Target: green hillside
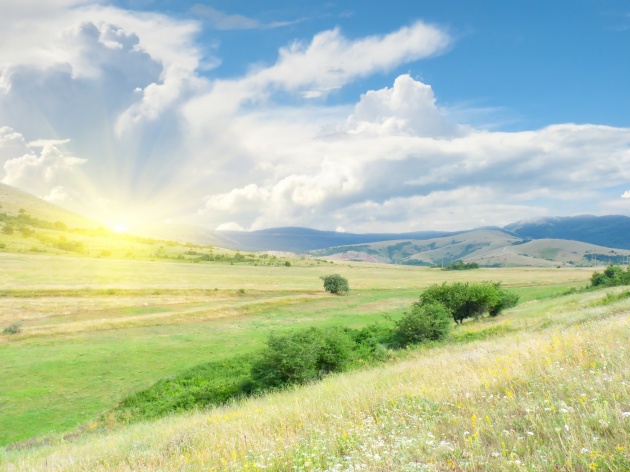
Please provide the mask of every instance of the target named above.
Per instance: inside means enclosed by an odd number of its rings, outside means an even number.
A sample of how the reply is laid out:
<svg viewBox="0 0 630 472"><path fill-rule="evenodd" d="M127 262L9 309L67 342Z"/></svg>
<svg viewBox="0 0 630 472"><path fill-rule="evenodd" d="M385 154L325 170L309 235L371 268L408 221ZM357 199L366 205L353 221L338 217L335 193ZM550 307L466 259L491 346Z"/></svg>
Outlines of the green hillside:
<svg viewBox="0 0 630 472"><path fill-rule="evenodd" d="M360 284L360 298L324 296L314 303L302 302L278 317L278 308L256 312L219 324L206 318L168 315L170 320L162 330L147 330L144 343L137 329L90 335L42 333L11 342L32 353L29 363L12 361L20 370L10 370L8 375L35 380L31 365L44 368L46 361L61 362L59 379L38 374L44 385L2 387L11 395L54 396L54 404L29 405L41 418L65 404L81 413L83 426L70 435L57 434L9 448L0 454L0 466L10 470L69 470L119 471L148 470L381 470L626 470L630 464L630 424L627 419L630 395L620 380L630 375L628 297L607 297L603 291L539 298L522 304L498 318L470 322L456 328L444 345L428 346L394 355L388 363L357 372L331 376L320 382L227 405L132 425L106 422L83 410L91 384L85 376L98 375L95 391L107 395L113 387L138 386L138 375L145 381L167 375L204 356L200 349L204 333L220 330L210 346L229 335L232 342L250 338L255 321L286 324L318 322L332 316L337 324L352 305L357 307L355 323L364 323L377 305L394 312L408 303L362 298L370 286L399 284L384 276L372 285ZM500 269L494 276L508 281L535 284L547 277L566 277L566 271L542 269ZM409 284L420 274L436 274L428 269L398 267L388 275L403 271ZM127 338L137 347L125 354L116 347ZM113 319L131 300L122 298L120 307L108 306ZM61 389L65 377L69 388L83 376L84 382L65 393ZM82 340L90 357L82 361L78 341ZM204 355L219 360L221 349ZM100 356L102 364L87 370ZM116 384L107 379L117 372Z"/></svg>

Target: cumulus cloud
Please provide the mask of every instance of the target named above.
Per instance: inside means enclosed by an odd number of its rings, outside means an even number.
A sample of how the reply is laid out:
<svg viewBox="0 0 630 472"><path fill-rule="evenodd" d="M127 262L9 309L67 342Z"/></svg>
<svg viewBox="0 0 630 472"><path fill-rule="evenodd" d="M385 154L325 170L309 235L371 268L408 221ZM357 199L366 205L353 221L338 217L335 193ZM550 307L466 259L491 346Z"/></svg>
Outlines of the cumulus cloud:
<svg viewBox="0 0 630 472"><path fill-rule="evenodd" d="M287 224L369 231L379 230L408 231L416 229L458 229L486 224L506 224L515 219L549 214L548 207L561 202L569 212L584 213L603 203L601 190L622 184L630 179L630 130L605 126L566 124L549 126L539 130L518 132L494 132L448 122L448 112L438 108L431 87L405 75L396 78L392 87L366 92L353 109L337 109L336 114L328 115L312 109L300 116L283 109L274 114L243 113L236 115L231 127L249 138L234 156L237 162L256 164L245 179L246 184L207 197L205 215L210 218L222 213L242 216L241 225L256 228ZM329 132L323 132L325 122L330 123Z"/></svg>
<svg viewBox="0 0 630 472"><path fill-rule="evenodd" d="M0 127L9 128L22 137L21 152L8 151L7 137L2 133L0 148L0 168L5 170L4 180L40 196L52 197L50 184L75 190L77 180L81 180L83 196L72 200L89 204L105 199L110 201L113 213L129 206L128 201L159 201L156 189L163 189L176 180L181 164L172 158L183 146L178 127L175 123L178 105L206 82L196 74L200 68L209 69L217 64L195 41L200 26L198 22L173 18L160 14L130 11L96 2L53 0L49 2L5 2L0 20ZM49 143L63 154L65 160L52 158L48 153L52 148L34 149L38 141ZM52 172L56 177L37 185L32 176L38 173L42 179ZM78 166L71 156L90 158ZM173 196L164 191L160 193L167 202ZM56 142L61 138L69 137L73 141L65 143ZM61 172L62 167L72 167L73 172Z"/></svg>
<svg viewBox="0 0 630 472"><path fill-rule="evenodd" d="M295 93L305 98L319 98L355 80L375 73L388 71L399 65L440 53L449 45L451 38L441 28L419 22L386 35L375 35L353 40L346 38L339 29L325 31L316 35L309 44L294 42L290 46L280 49L278 60L272 66L259 68L240 79L215 81L211 92L190 101L185 110L191 124L207 123L208 119L236 112L245 103L259 103L278 90Z"/></svg>
<svg viewBox="0 0 630 472"><path fill-rule="evenodd" d="M2 183L26 189L37 195L44 196L61 182L67 182L78 178L78 168L87 161L84 159L66 155L62 150L52 144L45 144L39 154L32 153L6 160L3 166L5 173Z"/></svg>
<svg viewBox="0 0 630 472"><path fill-rule="evenodd" d="M626 191L621 195L621 198L628 199L630 199L630 190Z"/></svg>
<svg viewBox="0 0 630 472"><path fill-rule="evenodd" d="M353 115L348 120L348 132L352 134L395 135L426 136L434 137L459 135L457 126L447 122L441 111L436 106L436 100L431 87L413 79L408 75L401 75L395 80L392 88L385 88L375 91L369 91L362 95Z"/></svg>
<svg viewBox="0 0 630 472"><path fill-rule="evenodd" d="M9 21L0 28L0 89L8 90L23 77L22 70L31 75L36 71L42 74L50 70L63 70L73 79L95 79L115 69L118 75L137 82L127 92L126 97L138 87L143 92L120 113L116 126L119 134L131 129L136 124L145 120L154 120L186 91L195 87L198 81L196 71L201 65L202 53L193 40L200 28L196 22L175 20L159 14L131 12L117 8L80 1L47 2L42 8L46 15L46 22L29 1L25 6L13 1L9 6ZM147 84L148 77L139 70L147 58L159 68ZM211 60L204 63L204 67L211 67L217 63Z"/></svg>
<svg viewBox="0 0 630 472"><path fill-rule="evenodd" d="M607 189L615 189L616 204L624 204L617 196L630 179L630 129L588 124L560 124L529 131L511 132L491 131L456 121L467 114L442 107L431 86L406 74L395 77L385 75L400 66L443 52L453 41L443 28L418 22L383 35L349 39L339 28L318 33L309 41L291 43L280 49L276 61L254 67L240 77L223 78L198 71L216 66L220 60L206 60L196 40L202 22L171 18L160 14L134 12L92 2L58 0L43 2L8 2L10 22L3 13L0 23L0 179L62 205L86 203L117 216L137 205L143 217L150 214L182 220L182 214L211 228L248 229L287 225L356 231L408 231L426 229L459 229L557 213L552 208L562 208L562 214L593 212L612 207ZM366 91L352 103L331 106L326 98L334 91L375 74L383 74L382 86ZM215 20L231 27L262 27L253 20L212 10Z"/></svg>

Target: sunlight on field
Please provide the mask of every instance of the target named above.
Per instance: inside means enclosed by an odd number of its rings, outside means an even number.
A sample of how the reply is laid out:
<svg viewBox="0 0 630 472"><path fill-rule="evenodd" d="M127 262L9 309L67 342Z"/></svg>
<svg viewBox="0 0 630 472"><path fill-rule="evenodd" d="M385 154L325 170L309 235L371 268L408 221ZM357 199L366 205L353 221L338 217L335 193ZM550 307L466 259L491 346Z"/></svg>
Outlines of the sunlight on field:
<svg viewBox="0 0 630 472"><path fill-rule="evenodd" d="M575 283L587 284L593 268L559 269L535 268L506 268L448 272L420 267L357 263L353 264L326 264L302 267L276 267L245 265L207 264L184 264L176 262L134 260L94 259L0 253L0 260L4 269L0 274L0 285L5 289L35 289L39 290L65 288L187 289L248 289L264 291L289 290L321 291L320 275L337 272L350 280L351 290L366 289L419 289L433 283L440 283L444 281L479 281L486 280L501 281L505 286L513 287Z"/></svg>
<svg viewBox="0 0 630 472"><path fill-rule="evenodd" d="M415 351L398 363L371 370L327 378L320 383L205 412L176 416L152 423L85 435L71 442L62 441L42 449L6 452L7 470L37 470L52 466L59 470L290 470L627 470L630 465L630 393L627 382L630 377L630 353L627 348L630 338L629 302L598 308L586 308L578 295L571 298L579 308L551 314L554 324L541 330L532 330L469 344L458 344Z"/></svg>
<svg viewBox="0 0 630 472"><path fill-rule="evenodd" d="M396 319L416 300L422 288L433 282L466 279L502 281L520 292L525 300L564 291L569 287L585 285L591 271L544 269L487 269L465 274L405 266L359 264L291 267L216 264L192 264L158 261L118 260L26 255L2 253L0 312L0 327L21 321L22 333L12 336L0 336L0 357L5 373L0 379L0 445L52 432L68 431L97 417L124 397L161 379L202 362L218 360L226 356L252 352L263 344L271 330L313 325L337 325L360 327L388 316ZM323 293L320 276L335 271L350 279L351 293L344 298ZM510 320L512 330L519 323ZM538 321L522 321L527 326Z"/></svg>

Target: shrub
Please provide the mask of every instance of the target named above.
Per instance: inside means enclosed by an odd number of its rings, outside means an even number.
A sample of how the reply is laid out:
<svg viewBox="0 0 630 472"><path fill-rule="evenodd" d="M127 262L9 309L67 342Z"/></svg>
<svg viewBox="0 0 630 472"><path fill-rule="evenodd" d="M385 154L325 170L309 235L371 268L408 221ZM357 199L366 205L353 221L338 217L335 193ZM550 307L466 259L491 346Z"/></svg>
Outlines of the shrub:
<svg viewBox="0 0 630 472"><path fill-rule="evenodd" d="M306 329L283 334L271 334L268 340L266 348L252 367L252 380L256 386L260 388L277 387L290 384L302 383L316 379L327 373L341 371L348 365L352 357L354 343L348 330L336 327L323 330L315 328Z"/></svg>
<svg viewBox="0 0 630 472"><path fill-rule="evenodd" d="M448 309L441 303L434 303L423 305L417 302L412 305L411 311L396 322L396 327L393 334L394 341L398 346L403 347L413 344L418 344L427 341L436 341L444 339L448 334L452 326L452 315Z"/></svg>
<svg viewBox="0 0 630 472"><path fill-rule="evenodd" d="M596 287L601 286L606 287L610 287L624 285L630 285L630 266L624 271L622 267L616 264L610 264L604 271L603 273L598 272L594 272L591 277L591 286Z"/></svg>
<svg viewBox="0 0 630 472"><path fill-rule="evenodd" d="M2 333L5 334L12 335L19 334L22 330L22 323L18 321L11 324L10 325L3 329Z"/></svg>
<svg viewBox="0 0 630 472"><path fill-rule="evenodd" d="M497 284L497 288L499 291L500 298L497 304L489 309L489 315L492 317L498 316L503 310L511 308L517 305L520 297L516 293L507 291L501 288L499 284Z"/></svg>
<svg viewBox="0 0 630 472"><path fill-rule="evenodd" d="M349 285L347 279L338 274L331 274L325 276L319 277L323 280L323 284L325 291L335 294L347 293L349 290Z"/></svg>
<svg viewBox="0 0 630 472"><path fill-rule="evenodd" d="M261 354L258 360L253 363L251 374L253 382L262 387L276 387L293 383L301 383L316 378L318 374L317 361L322 342L317 330L313 328L308 330L303 330L288 334L281 335L272 333L267 342L267 347Z"/></svg>
<svg viewBox="0 0 630 472"><path fill-rule="evenodd" d="M420 295L419 305L430 305L436 303L441 303L448 309L457 323L462 323L464 319L473 317L478 318L487 312L492 316L496 316L505 309L516 305L519 299L518 295L508 292L501 288L501 284L488 282L478 283L465 283L458 282L450 284L444 283L440 285L435 284L429 287Z"/></svg>
<svg viewBox="0 0 630 472"><path fill-rule="evenodd" d="M479 269L480 267L478 263L472 262L466 263L462 261L456 261L447 266L442 269L446 271L457 270L470 270Z"/></svg>
<svg viewBox="0 0 630 472"><path fill-rule="evenodd" d="M317 366L320 375L333 372L339 372L345 370L352 359L353 351L356 345L351 336L351 330L336 326L325 329L321 331L322 343L317 361Z"/></svg>

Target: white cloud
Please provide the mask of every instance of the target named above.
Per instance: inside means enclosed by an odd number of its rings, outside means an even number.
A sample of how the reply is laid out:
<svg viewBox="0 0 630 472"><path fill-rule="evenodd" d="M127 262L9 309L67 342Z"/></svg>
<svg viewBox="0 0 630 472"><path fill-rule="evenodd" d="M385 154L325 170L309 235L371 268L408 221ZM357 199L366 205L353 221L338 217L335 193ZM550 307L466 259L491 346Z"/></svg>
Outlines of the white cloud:
<svg viewBox="0 0 630 472"><path fill-rule="evenodd" d="M141 87L142 97L121 113L116 125L117 133L122 134L141 122L154 120L188 90L197 86L199 81L195 71L201 66L202 53L193 40L199 29L199 25L192 21L174 20L160 14L132 12L113 7L78 1L47 2L41 9L46 13L45 22L31 1L25 7L11 1L9 16L2 15L12 21L4 23L0 21L0 68L0 90L8 91L22 70L27 69L32 76L34 70L42 72L52 69L65 70L74 79L96 79L114 67L123 74L135 73L138 69L134 64L143 55L159 66L160 71L153 81ZM207 68L218 64L211 61L202 65Z"/></svg>
<svg viewBox="0 0 630 472"><path fill-rule="evenodd" d="M628 199L630 199L630 190L626 191L621 195L621 198Z"/></svg>
<svg viewBox="0 0 630 472"><path fill-rule="evenodd" d="M275 62L230 79L201 79L198 70L219 64L217 59L205 64L197 39L201 23L88 2L55 0L48 2L8 2L9 16L0 17L0 141L0 179L58 203L91 205L113 216L140 214L181 220L183 213L210 227L230 229L296 225L354 231L407 231L425 229L459 229L478 225L481 220L493 225L553 213L584 213L612 207L609 190L630 182L630 129L593 125L562 124L523 132L496 132L456 122L467 113L442 109L430 86L407 75L386 78L376 90L365 90L355 104L330 106L325 98L332 92L363 78L390 72L403 64L443 52L452 40L442 28L418 22L384 35L349 39L338 29L321 32L306 42L295 42L281 49ZM232 27L263 27L254 20L230 16L213 9L215 20Z"/></svg>
<svg viewBox="0 0 630 472"><path fill-rule="evenodd" d="M54 186L48 194L42 198L47 201L55 204L59 204L63 205L73 201L73 197L68 189L62 186Z"/></svg>
<svg viewBox="0 0 630 472"><path fill-rule="evenodd" d="M319 98L359 78L390 70L397 66L443 52L452 40L444 31L434 26L418 22L386 35L375 35L353 40L344 37L339 29L325 31L316 35L309 44L297 42L279 50L279 57L274 65L257 69L240 79L216 81L210 93L191 100L185 109L185 114L191 125L201 132L205 129L203 125L214 124L216 120L236 112L243 103L261 103L277 90L292 92L306 98Z"/></svg>
<svg viewBox="0 0 630 472"><path fill-rule="evenodd" d="M70 155L64 150L64 146L71 141L67 139L45 140L36 140L27 143L23 135L7 127L1 127L0 132L0 166L3 170L0 181L6 184L21 188L35 195L52 202L69 204L74 201L73 197L79 196L76 190L66 187L70 185L78 186L85 179L80 169L88 160Z"/></svg>
<svg viewBox="0 0 630 472"><path fill-rule="evenodd" d="M289 90L296 90L305 86L323 91L342 86L358 77L362 77L378 72L385 72L399 65L433 55L444 50L450 42L449 36L442 30L433 26L419 22L384 36L370 36L353 41L344 37L339 29L323 32L316 35L309 45L297 42L288 47L280 50L280 57L274 66L263 69L251 75L248 80L254 84L266 86L273 85Z"/></svg>
<svg viewBox="0 0 630 472"><path fill-rule="evenodd" d="M245 230L242 226L235 222L229 222L227 223L223 223L216 227L216 230L223 231L245 231Z"/></svg>
<svg viewBox="0 0 630 472"><path fill-rule="evenodd" d="M362 95L353 115L348 120L348 132L352 134L395 135L423 136L438 137L455 135L461 132L457 127L447 122L441 112L436 106L436 101L431 87L413 79L408 75L401 75L396 79L392 88L386 88L376 91L369 91Z"/></svg>
<svg viewBox="0 0 630 472"><path fill-rule="evenodd" d="M51 187L54 183L63 181L66 178L75 173L79 166L85 163L86 159L79 158L65 155L59 148L51 145L47 145L43 147L40 155L32 154L26 154L20 157L7 160L4 164L5 176L2 180L3 183L18 187L32 189L38 189L37 194L43 193L41 189L45 189Z"/></svg>
<svg viewBox="0 0 630 472"><path fill-rule="evenodd" d="M234 179L244 183L207 197L204 218L220 218L222 213L238 217L240 225L255 228L285 225L299 225L332 228L339 226L355 231L408 231L420 229L459 229L478 226L481 219L490 224L505 224L516 219L549 214L548 208L561 202L565 213L594 212L605 203L600 190L627 182L630 177L630 130L605 126L565 124L525 132L493 132L450 123L437 105L430 87L407 76L400 76L392 87L365 93L353 110L339 108L327 115L321 107L240 112L230 121L231 136L248 136L232 150L229 166L218 166L217 173L237 169Z"/></svg>
<svg viewBox="0 0 630 472"><path fill-rule="evenodd" d="M23 136L9 127L5 126L0 128L0 165L4 165L7 160L29 153L30 149Z"/></svg>

